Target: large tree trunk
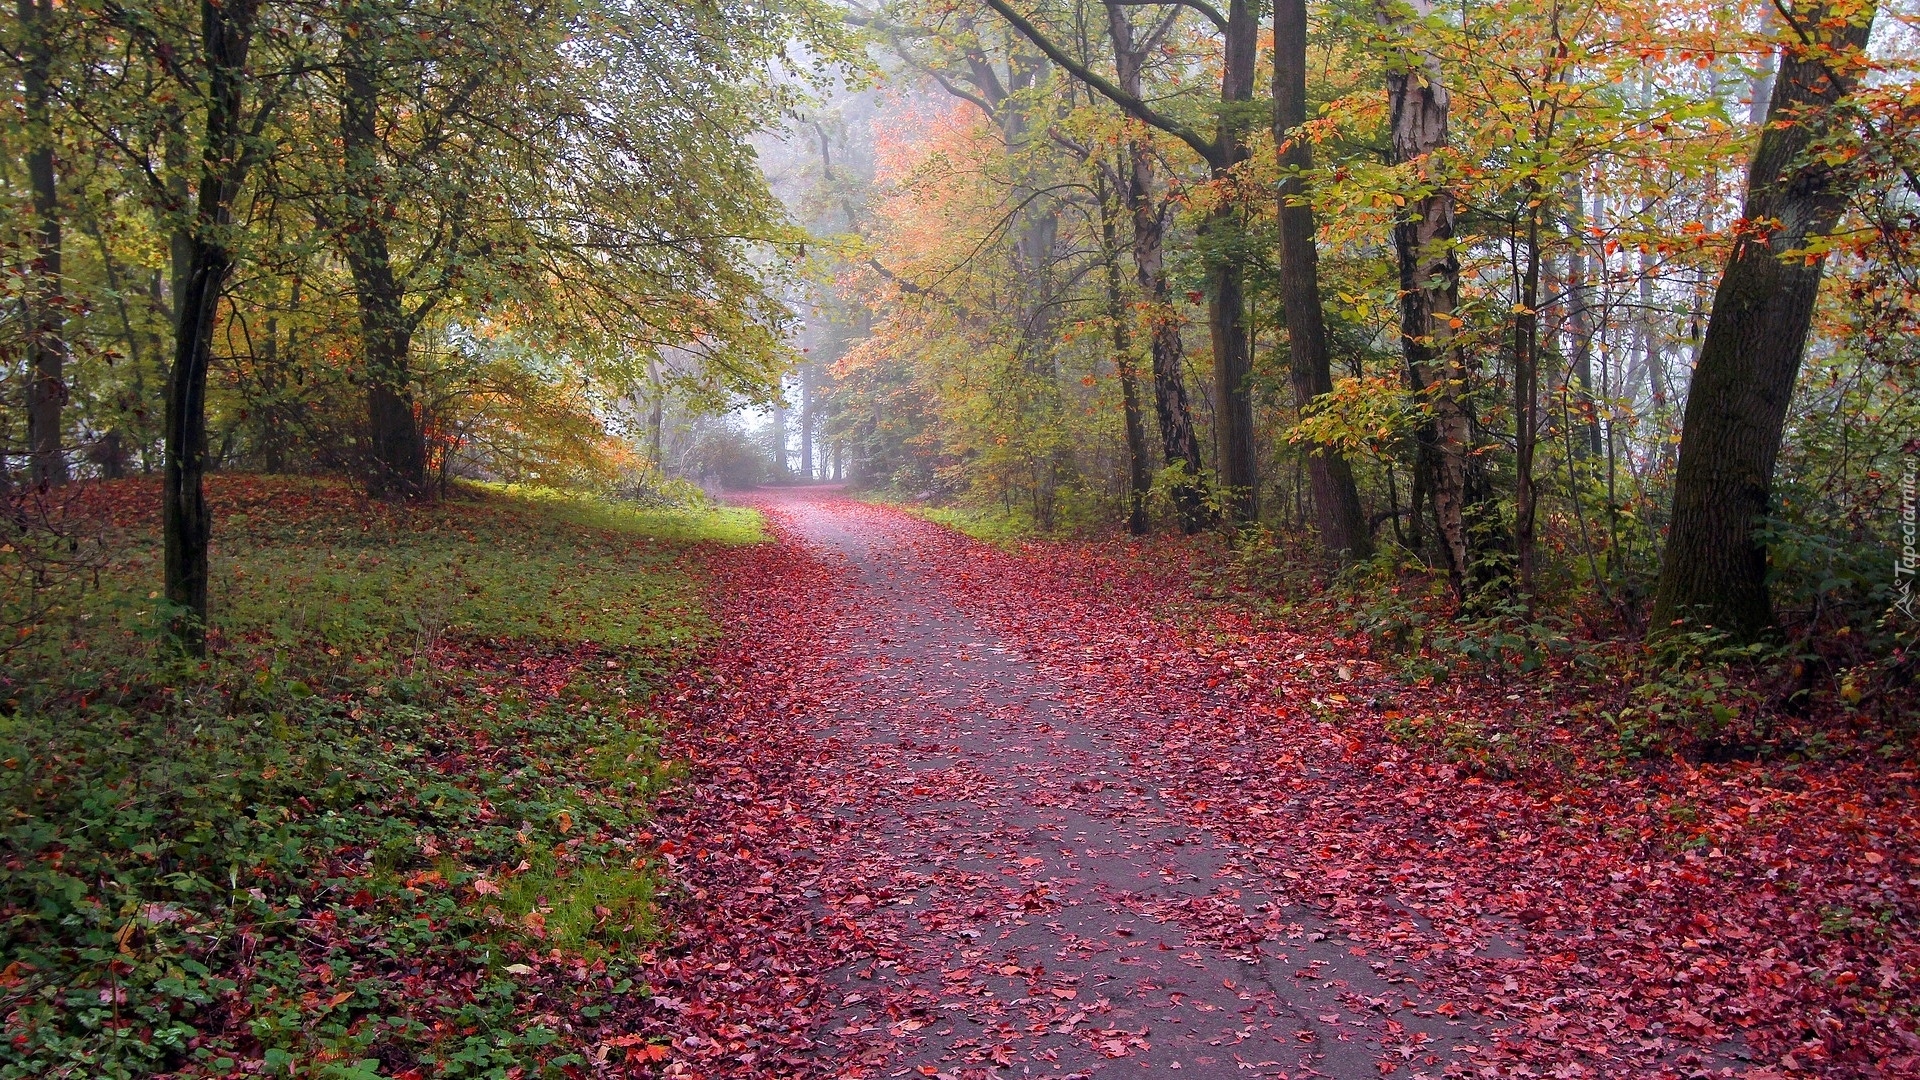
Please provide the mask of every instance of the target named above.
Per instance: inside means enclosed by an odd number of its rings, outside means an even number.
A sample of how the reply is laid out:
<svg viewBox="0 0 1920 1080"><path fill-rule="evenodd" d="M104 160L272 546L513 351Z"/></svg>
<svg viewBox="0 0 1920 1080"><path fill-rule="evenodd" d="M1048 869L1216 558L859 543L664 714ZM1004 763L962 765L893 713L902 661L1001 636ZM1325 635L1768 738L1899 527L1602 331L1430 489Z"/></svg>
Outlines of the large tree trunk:
<svg viewBox="0 0 1920 1080"><path fill-rule="evenodd" d="M1125 303L1118 239L1118 213L1106 167L1101 166L1098 194L1107 312L1110 324L1114 368L1121 387L1125 442L1128 456L1127 517L1129 534L1143 535L1149 531L1148 506L1151 478L1143 416L1140 405L1137 372ZM1111 175L1115 181L1121 174L1116 168Z"/></svg>
<svg viewBox="0 0 1920 1080"><path fill-rule="evenodd" d="M1410 389L1425 398L1433 417L1418 433L1440 547L1456 597L1465 601L1476 560L1471 504L1482 500L1485 483L1474 475L1484 470L1474 454L1475 423L1465 397L1471 372L1454 340L1453 322L1458 301L1459 264L1453 248L1454 204L1451 192L1441 183L1423 197L1409 201L1408 212L1394 227L1394 240L1400 271L1402 343ZM1393 159L1398 165L1421 161L1447 144L1450 100L1435 58L1425 55L1409 68L1391 71L1387 77ZM1413 0L1413 8L1423 16L1430 10L1426 0Z"/></svg>
<svg viewBox="0 0 1920 1080"><path fill-rule="evenodd" d="M1719 283L1687 401L1667 548L1652 615L1656 631L1682 620L1718 627L1742 639L1755 639L1771 629L1773 617L1766 581L1767 553L1754 531L1769 509L1773 470L1823 271L1824 258L1800 253L1809 240L1830 233L1844 207L1844 194L1830 166L1807 151L1831 124L1830 110L1852 87L1856 63L1869 35L1873 6L1858 14L1861 21L1829 29L1830 9L1818 4L1796 12L1794 36L1784 45L1764 128L1749 171L1743 223Z"/></svg>
<svg viewBox="0 0 1920 1080"><path fill-rule="evenodd" d="M1210 257L1206 273L1209 333L1213 360L1214 421L1217 474L1228 516L1237 521L1251 521L1257 516L1252 420L1250 345L1245 319L1244 264L1237 256L1222 254ZM1226 205L1206 217L1199 230L1211 247L1230 246L1241 227L1237 208Z"/></svg>
<svg viewBox="0 0 1920 1080"><path fill-rule="evenodd" d="M1184 378L1185 358L1182 334L1164 261L1165 210L1155 205L1152 189L1152 155L1144 144L1136 140L1129 145L1130 175L1127 187L1132 219L1132 244L1136 281L1147 306L1149 326L1149 345L1156 414L1166 465L1180 470L1185 478L1174 485L1170 493L1181 529L1190 535L1207 526L1210 516L1199 480L1203 462Z"/></svg>
<svg viewBox="0 0 1920 1080"><path fill-rule="evenodd" d="M1238 242L1242 227L1239 208L1225 199L1201 224L1200 231L1208 243L1207 290L1213 363L1214 417L1218 471L1229 516L1241 522L1257 518L1257 473L1254 453L1250 342L1246 324L1245 261ZM1244 115L1235 107L1252 99L1259 23L1248 0L1231 0L1225 29L1220 121L1209 166L1215 183L1227 182L1236 167L1249 159Z"/></svg>
<svg viewBox="0 0 1920 1080"><path fill-rule="evenodd" d="M1203 493L1196 482L1203 464L1184 379L1184 348L1169 281L1164 264L1165 210L1153 199L1153 155L1144 141L1133 139L1128 142L1125 181L1126 195L1132 220L1132 253L1137 285L1148 311L1150 356L1156 414L1166 465L1180 469L1189 478L1174 486L1170 494L1182 531L1191 534L1206 526L1209 517ZM1140 94L1146 50L1136 45L1124 5L1109 3L1107 9L1120 87L1136 97Z"/></svg>
<svg viewBox="0 0 1920 1080"><path fill-rule="evenodd" d="M405 310L403 289L394 275L384 217L386 205L393 195L384 184L379 160L377 59L368 53L372 26L348 31L343 49L342 144L348 203L344 247L355 289L365 356L369 487L375 497L415 498L426 494L425 451L411 390L410 348L413 325Z"/></svg>
<svg viewBox="0 0 1920 1080"><path fill-rule="evenodd" d="M207 443L205 393L220 294L235 261L229 237L233 207L248 167L244 135L245 68L259 0L201 0L202 46L208 75L205 142L192 230L184 246L188 268L175 302L177 314L174 363L169 373L164 435L163 524L165 596L174 613L168 625L172 639L193 655L204 652L211 520L204 492Z"/></svg>
<svg viewBox="0 0 1920 1080"><path fill-rule="evenodd" d="M29 324L27 345L28 373L27 415L30 480L37 485L64 484L70 475L63 445L62 411L67 399L62 282L63 243L50 104L54 6L51 0L18 0L18 13L25 38L23 83L27 142L27 163L35 221L35 263L25 306Z"/></svg>
<svg viewBox="0 0 1920 1080"><path fill-rule="evenodd" d="M1274 139L1281 176L1278 216L1282 293L1291 364L1291 379L1296 405L1303 409L1316 398L1332 391L1330 358L1317 274L1316 225L1303 174L1312 168L1312 148L1303 134L1289 135L1306 122L1306 46L1307 12L1305 0L1277 0L1275 7ZM1321 540L1328 549L1346 558L1365 559L1372 551L1372 539L1348 461L1334 449L1318 448L1307 457Z"/></svg>

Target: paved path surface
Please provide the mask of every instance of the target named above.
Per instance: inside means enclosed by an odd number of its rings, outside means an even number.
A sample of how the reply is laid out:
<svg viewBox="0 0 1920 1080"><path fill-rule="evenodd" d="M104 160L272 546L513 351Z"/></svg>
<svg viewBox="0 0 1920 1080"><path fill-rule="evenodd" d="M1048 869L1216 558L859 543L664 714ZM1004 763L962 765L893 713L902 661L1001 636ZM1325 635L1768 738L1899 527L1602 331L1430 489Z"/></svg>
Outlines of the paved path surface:
<svg viewBox="0 0 1920 1080"><path fill-rule="evenodd" d="M758 498L786 536L852 573L851 603L822 616L851 673L817 719L837 751L819 767L844 773L828 789L861 792L832 810L846 827L823 861L822 877L856 878L859 890L842 910L876 946L875 958L833 974L837 1008L821 1043L849 1076L1302 1077L1438 1076L1463 1069L1460 1047L1486 1034L1422 1006L1418 972L1352 944L1252 868L1259 858L1163 804L1158 782L1117 736L1159 704L1150 684L1094 702L1051 679L969 604L963 576L922 552L925 527L824 495L799 492Z"/></svg>

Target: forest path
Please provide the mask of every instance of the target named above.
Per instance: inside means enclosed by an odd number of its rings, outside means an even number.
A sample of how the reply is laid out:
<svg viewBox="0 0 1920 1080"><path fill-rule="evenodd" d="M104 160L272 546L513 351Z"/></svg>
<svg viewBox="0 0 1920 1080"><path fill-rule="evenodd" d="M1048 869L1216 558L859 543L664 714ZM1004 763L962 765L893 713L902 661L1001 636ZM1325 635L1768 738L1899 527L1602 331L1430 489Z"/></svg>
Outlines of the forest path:
<svg viewBox="0 0 1920 1080"><path fill-rule="evenodd" d="M1176 701L1145 672L1130 685L1071 685L1046 667L1043 646L998 617L975 575L991 551L903 513L853 502L828 491L801 489L754 495L784 544L841 569L842 595L813 614L818 641L841 674L806 717L828 748L813 775L835 829L807 894L871 947L871 953L823 979L830 1020L818 1037L841 1075L1017 1076L1329 1076L1436 1075L1461 1068L1488 1033L1423 1005L1418 967L1359 945L1319 919L1257 866L1268 851L1238 843L1208 823L1205 802L1171 794L1231 786L1241 779L1222 764L1160 758L1137 737L1170 710L1208 704ZM1064 596L1033 594L1033 615L1044 620Z"/></svg>

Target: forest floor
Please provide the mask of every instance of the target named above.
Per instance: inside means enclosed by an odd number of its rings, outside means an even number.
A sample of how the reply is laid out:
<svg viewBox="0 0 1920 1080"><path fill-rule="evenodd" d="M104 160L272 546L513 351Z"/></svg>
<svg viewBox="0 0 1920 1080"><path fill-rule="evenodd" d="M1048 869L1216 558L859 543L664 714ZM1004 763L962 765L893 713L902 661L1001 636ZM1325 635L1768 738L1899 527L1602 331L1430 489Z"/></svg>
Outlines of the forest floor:
<svg viewBox="0 0 1920 1080"><path fill-rule="evenodd" d="M428 508L370 503L336 482L224 475L215 479L215 646L205 662L154 649L157 487L150 481L75 486L53 551L79 552L88 573L26 625L0 676L0 1076L686 1077L1581 1076L1897 1077L1920 1074L1914 986L1920 978L1920 796L1910 753L1832 710L1790 752L1717 764L1670 755L1620 715L1627 678L1559 656L1522 675L1437 652L1384 655L1322 596L1281 607L1207 546L1182 538L984 544L908 513L817 488L752 493L749 510L649 511L580 497L474 490Z"/></svg>
<svg viewBox="0 0 1920 1080"><path fill-rule="evenodd" d="M683 890L671 907L676 940L652 960L653 997L628 1022L672 1046L667 1072L703 1076L1316 1076L1911 1076L1920 1070L1913 987L1920 974L1915 772L1887 756L1834 748L1824 756L1714 764L1613 754L1579 723L1581 684L1550 668L1523 680L1462 671L1407 683L1329 619L1273 619L1232 598L1196 598L1194 558L1179 542L982 544L903 512L807 488L753 495L777 542L719 552L714 564L723 640L668 696L668 757L687 762L689 778L658 805L652 829ZM1479 743L1528 730L1537 752L1489 754L1446 737L1476 722Z"/></svg>

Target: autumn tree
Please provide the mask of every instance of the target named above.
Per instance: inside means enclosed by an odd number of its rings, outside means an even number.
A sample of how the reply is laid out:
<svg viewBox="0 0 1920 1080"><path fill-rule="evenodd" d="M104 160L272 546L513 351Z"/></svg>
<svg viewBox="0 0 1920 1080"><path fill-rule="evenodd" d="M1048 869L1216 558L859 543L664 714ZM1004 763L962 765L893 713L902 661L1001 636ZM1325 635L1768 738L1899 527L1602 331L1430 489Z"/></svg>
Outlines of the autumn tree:
<svg viewBox="0 0 1920 1080"><path fill-rule="evenodd" d="M1207 258L1209 329L1213 352L1214 424L1219 477L1233 518L1251 522L1257 511L1250 348L1245 311L1245 256L1239 245L1238 205L1223 192L1200 231ZM1210 135L1128 92L1078 58L1007 0L986 0L989 6L1055 63L1134 118L1178 138L1205 161L1216 183L1224 185L1251 154L1246 135L1255 127L1251 105L1254 87L1258 29L1254 6L1244 0L1231 0L1225 13L1196 0L1176 6L1201 10L1221 34L1222 54L1219 101Z"/></svg>
<svg viewBox="0 0 1920 1080"><path fill-rule="evenodd" d="M63 484L68 477L62 418L67 394L66 377L67 344L63 330L65 299L62 286L63 224L56 152L58 121L54 112L61 54L57 39L70 19L49 0L18 0L17 21L8 50L20 72L27 171L33 214L33 249L28 288L21 294L27 358L27 452L32 482L39 485Z"/></svg>
<svg viewBox="0 0 1920 1080"><path fill-rule="evenodd" d="M1122 184L1131 219L1131 251L1136 283L1147 320L1155 406L1165 463L1182 474L1170 492L1183 530L1193 533L1206 523L1206 507L1197 483L1203 463L1183 373L1185 349L1165 261L1165 246L1172 199L1157 176L1156 157L1149 132L1134 118L1135 129L1127 133ZM1127 4L1112 2L1105 4L1117 86L1125 94L1144 101L1147 62L1176 25L1178 10L1167 10L1143 31L1134 25Z"/></svg>
<svg viewBox="0 0 1920 1080"><path fill-rule="evenodd" d="M1773 472L1826 261L1819 243L1832 231L1846 205L1846 193L1823 147L1842 124L1847 97L1857 84L1876 6L1869 0L1784 6L1779 62L1760 139L1748 169L1747 193L1733 248L1720 277L1687 401L1668 543L1652 616L1656 629L1683 620L1714 626L1742 639L1757 638L1774 624L1767 582L1767 549L1758 534L1760 519L1770 511Z"/></svg>
<svg viewBox="0 0 1920 1080"><path fill-rule="evenodd" d="M275 43L296 43L269 58L253 50L263 18L283 18L293 13L266 7L263 0L201 1L196 24L172 11L110 9L112 20L151 55L201 122L197 168L189 167L181 180L162 182L165 195L188 193L186 204L176 208L184 264L175 298L173 356L166 386L162 502L165 597L175 614L170 623L173 639L192 654L204 651L208 603L208 551L212 516L204 498L207 461L207 385L223 289L242 254L244 238L234 219L234 207L251 172L271 146L267 136L288 86L304 65L300 35L284 24L271 37Z"/></svg>
<svg viewBox="0 0 1920 1080"><path fill-rule="evenodd" d="M1281 285L1295 404L1303 410L1333 389L1329 348L1319 280L1316 223L1304 180L1313 167L1311 143L1300 129L1306 121L1307 6L1304 0L1276 0L1274 8L1274 140L1281 177L1277 210ZM1338 449L1319 446L1308 457L1320 538L1329 550L1354 559L1365 559L1372 551L1372 538L1349 463Z"/></svg>

